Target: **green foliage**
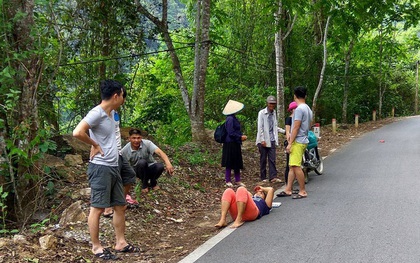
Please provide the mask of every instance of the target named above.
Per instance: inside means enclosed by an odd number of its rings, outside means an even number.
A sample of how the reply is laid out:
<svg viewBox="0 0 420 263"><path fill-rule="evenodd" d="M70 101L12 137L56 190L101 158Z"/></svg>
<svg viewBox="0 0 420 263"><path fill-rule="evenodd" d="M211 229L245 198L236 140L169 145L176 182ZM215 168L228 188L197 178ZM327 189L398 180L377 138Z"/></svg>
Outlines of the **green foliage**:
<svg viewBox="0 0 420 263"><path fill-rule="evenodd" d="M191 129L188 116L182 99L173 76L172 67L166 55L159 55L152 58L148 61L139 62L137 71L139 72L134 80L134 84L128 89L128 94L124 109L123 120L124 124L133 127L137 127L145 130L156 138L156 140L162 143L174 145L181 145L191 140ZM180 59L183 59L184 52L180 52Z"/></svg>
<svg viewBox="0 0 420 263"><path fill-rule="evenodd" d="M46 219L45 219L40 222L31 224L30 226L31 232L35 233L39 232L44 229L45 229L46 225L49 223L50 219L48 218Z"/></svg>
<svg viewBox="0 0 420 263"><path fill-rule="evenodd" d="M56 150L56 143L48 138L49 134L48 130L39 130L34 139L27 144L25 148L22 148L23 145L17 146L19 141L24 141L27 139L26 137L29 130L29 126L23 122L20 126L15 127L14 131L11 135L11 137L5 140L7 150L9 158L17 161L21 165L27 167L31 166L43 156L42 154L47 152L49 150ZM31 152L34 154L27 154Z"/></svg>
<svg viewBox="0 0 420 263"><path fill-rule="evenodd" d="M197 144L188 143L181 147L181 149L173 154L172 158L173 162L177 164L184 163L188 163L188 165L192 166L208 164L213 165L219 163L219 158L216 154L216 156Z"/></svg>
<svg viewBox="0 0 420 263"><path fill-rule="evenodd" d="M189 182L182 180L178 177L174 176L170 178L171 182L172 183L178 185L186 189L191 189L191 186Z"/></svg>
<svg viewBox="0 0 420 263"><path fill-rule="evenodd" d="M54 196L52 195L56 192L54 183L52 182L54 181L48 181L46 188L45 195L48 196Z"/></svg>
<svg viewBox="0 0 420 263"><path fill-rule="evenodd" d="M205 193L206 191L206 190L203 186L198 183L195 183L193 186L193 187L195 190L199 190L200 192Z"/></svg>
<svg viewBox="0 0 420 263"><path fill-rule="evenodd" d="M5 189L0 184L0 212L1 210L0 218L1 222L0 224L1 226L0 231L0 235L6 236L9 235L15 234L19 232L19 230L15 229L8 229L7 226L6 221L8 213L7 198L9 194L9 192L5 191Z"/></svg>
<svg viewBox="0 0 420 263"><path fill-rule="evenodd" d="M0 235L2 233L4 234L6 230L6 225L7 211L7 207L6 200L9 193L4 191L3 186L0 186L0 199L1 221L1 231Z"/></svg>

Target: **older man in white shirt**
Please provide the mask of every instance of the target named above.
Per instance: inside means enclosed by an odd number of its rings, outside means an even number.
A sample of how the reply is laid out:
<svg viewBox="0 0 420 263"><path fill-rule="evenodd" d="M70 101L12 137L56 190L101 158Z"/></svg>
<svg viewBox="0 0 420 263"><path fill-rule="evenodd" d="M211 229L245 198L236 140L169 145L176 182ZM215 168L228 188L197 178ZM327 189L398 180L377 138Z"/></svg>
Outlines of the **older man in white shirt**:
<svg viewBox="0 0 420 263"><path fill-rule="evenodd" d="M278 125L276 112L275 110L277 103L275 96L268 96L267 101L267 107L259 111L258 118L258 130L256 138L256 144L259 150L260 154L260 177L263 182L267 182L267 158L269 165L269 179L271 183L278 182L283 182L277 177L276 160L276 146L278 146L278 133L281 129L276 126Z"/></svg>

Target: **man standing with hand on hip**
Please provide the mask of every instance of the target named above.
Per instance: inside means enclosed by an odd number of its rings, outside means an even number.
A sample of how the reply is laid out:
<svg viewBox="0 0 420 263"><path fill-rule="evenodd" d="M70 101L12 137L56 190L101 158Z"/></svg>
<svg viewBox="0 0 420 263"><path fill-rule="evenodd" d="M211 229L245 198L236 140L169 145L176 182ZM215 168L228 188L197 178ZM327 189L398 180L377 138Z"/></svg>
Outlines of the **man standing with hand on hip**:
<svg viewBox="0 0 420 263"><path fill-rule="evenodd" d="M84 117L73 131L73 136L82 141L92 146L90 153L90 161L87 172L89 183L91 190L90 210L88 218L88 224L92 246L92 251L96 257L106 260L113 260L119 258L108 249L103 247L99 239L99 229L100 217L106 207L114 207L113 223L114 227L116 243L114 248L116 252L140 252L139 248L127 243L124 236L125 230L125 211L126 201L123 189L122 179L119 172L118 165L119 154L117 146L114 115L115 110L119 108L124 101L123 94L123 86L115 80L106 80L101 82L100 86L101 96L101 103L95 107ZM88 131L91 136L86 135Z"/></svg>

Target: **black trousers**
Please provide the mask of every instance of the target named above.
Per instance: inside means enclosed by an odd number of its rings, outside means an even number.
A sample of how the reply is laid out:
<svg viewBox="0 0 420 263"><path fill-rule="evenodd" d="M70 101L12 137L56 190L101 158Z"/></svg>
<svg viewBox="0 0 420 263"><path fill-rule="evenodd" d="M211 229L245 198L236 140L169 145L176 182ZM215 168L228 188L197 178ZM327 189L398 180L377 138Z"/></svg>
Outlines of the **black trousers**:
<svg viewBox="0 0 420 263"><path fill-rule="evenodd" d="M150 187L154 188L157 184L157 179L160 177L164 170L164 165L161 163L155 163L149 166L147 162L143 159L139 161L137 165L133 167L136 173L136 176L141 180L142 184L142 189L144 189Z"/></svg>
<svg viewBox="0 0 420 263"><path fill-rule="evenodd" d="M286 155L286 162L285 173L284 177L285 175L285 182L287 186L288 180L288 176L290 169L289 164L289 160L290 156L287 152Z"/></svg>
<svg viewBox="0 0 420 263"><path fill-rule="evenodd" d="M275 141L274 141L272 142L271 143L271 147L263 147L260 143L257 145L260 153L260 174L261 180L263 180L267 179L267 160L268 158L269 168L269 178L270 180L276 178L277 174L276 163L276 148Z"/></svg>

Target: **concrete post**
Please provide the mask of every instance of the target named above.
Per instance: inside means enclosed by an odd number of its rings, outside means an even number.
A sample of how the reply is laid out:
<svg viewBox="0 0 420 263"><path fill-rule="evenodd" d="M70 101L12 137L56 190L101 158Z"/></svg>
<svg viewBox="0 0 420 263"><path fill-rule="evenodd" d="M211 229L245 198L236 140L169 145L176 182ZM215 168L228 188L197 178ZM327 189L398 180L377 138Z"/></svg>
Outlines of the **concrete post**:
<svg viewBox="0 0 420 263"><path fill-rule="evenodd" d="M320 136L320 123L315 123L313 130L313 131L315 135L319 140Z"/></svg>
<svg viewBox="0 0 420 263"><path fill-rule="evenodd" d="M357 114L355 114L355 128L358 128L359 122L359 115Z"/></svg>

